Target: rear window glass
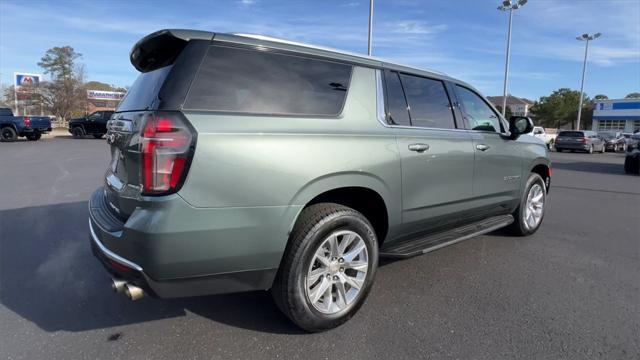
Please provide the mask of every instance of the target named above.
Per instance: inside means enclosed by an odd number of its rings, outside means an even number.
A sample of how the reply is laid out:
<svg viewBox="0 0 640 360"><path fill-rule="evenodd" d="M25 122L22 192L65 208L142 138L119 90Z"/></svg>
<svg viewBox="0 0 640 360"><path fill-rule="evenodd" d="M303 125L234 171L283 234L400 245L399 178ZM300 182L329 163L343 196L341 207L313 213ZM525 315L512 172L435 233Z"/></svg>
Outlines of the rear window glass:
<svg viewBox="0 0 640 360"><path fill-rule="evenodd" d="M455 128L455 124L451 105L443 83L442 81L403 74L401 74L401 79L409 107L409 111L412 125L417 127L440 128L450 129Z"/></svg>
<svg viewBox="0 0 640 360"><path fill-rule="evenodd" d="M583 137L585 136L583 132L579 131L563 131L558 134L558 137Z"/></svg>
<svg viewBox="0 0 640 360"><path fill-rule="evenodd" d="M171 65L152 71L140 74L123 99L117 109L117 111L123 111L144 110L150 107L156 99L162 85L172 67Z"/></svg>
<svg viewBox="0 0 640 360"><path fill-rule="evenodd" d="M391 124L406 126L412 126L409 117L407 104L401 82L396 72L385 71L385 77L387 92L387 97L388 117Z"/></svg>
<svg viewBox="0 0 640 360"><path fill-rule="evenodd" d="M352 69L350 65L303 57L270 52L220 46L212 46L202 64L190 91L184 107L188 109L263 114L318 115L331 116L341 112L346 96Z"/></svg>

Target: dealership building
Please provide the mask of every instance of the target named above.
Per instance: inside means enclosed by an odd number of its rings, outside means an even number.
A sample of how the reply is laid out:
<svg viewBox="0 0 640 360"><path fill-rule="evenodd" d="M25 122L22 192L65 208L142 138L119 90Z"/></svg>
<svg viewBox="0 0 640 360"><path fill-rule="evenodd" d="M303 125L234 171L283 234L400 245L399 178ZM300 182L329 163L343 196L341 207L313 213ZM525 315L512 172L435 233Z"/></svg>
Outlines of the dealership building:
<svg viewBox="0 0 640 360"><path fill-rule="evenodd" d="M640 99L614 99L610 100L597 100L594 104L592 130L599 131L614 131L627 132L631 133L640 131Z"/></svg>

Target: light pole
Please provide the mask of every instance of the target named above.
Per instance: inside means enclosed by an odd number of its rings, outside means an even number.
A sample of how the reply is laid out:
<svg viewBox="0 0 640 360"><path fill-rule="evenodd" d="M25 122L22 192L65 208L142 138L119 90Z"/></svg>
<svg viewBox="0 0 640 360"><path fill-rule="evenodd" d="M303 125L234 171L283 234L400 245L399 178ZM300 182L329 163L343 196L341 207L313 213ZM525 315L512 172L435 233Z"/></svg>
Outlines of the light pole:
<svg viewBox="0 0 640 360"><path fill-rule="evenodd" d="M370 0L369 5L369 17L368 38L368 49L367 53L370 57L372 54L372 41L373 21L373 0Z"/></svg>
<svg viewBox="0 0 640 360"><path fill-rule="evenodd" d="M508 35L506 55L505 68L504 82L503 89L503 95L502 116L505 117L507 100L508 75L510 58L511 33L512 31L512 19L513 11L519 9L527 3L527 0L504 0L501 6L498 7L498 10L505 11L509 11L509 18Z"/></svg>
<svg viewBox="0 0 640 360"><path fill-rule="evenodd" d="M579 130L580 128L581 116L583 100L583 92L585 76L589 43L589 42L598 38L603 34L598 33L591 35L585 33L575 38L580 41L586 41L583 65L582 71L582 75L580 93L579 105L577 119L577 125L576 129Z"/></svg>

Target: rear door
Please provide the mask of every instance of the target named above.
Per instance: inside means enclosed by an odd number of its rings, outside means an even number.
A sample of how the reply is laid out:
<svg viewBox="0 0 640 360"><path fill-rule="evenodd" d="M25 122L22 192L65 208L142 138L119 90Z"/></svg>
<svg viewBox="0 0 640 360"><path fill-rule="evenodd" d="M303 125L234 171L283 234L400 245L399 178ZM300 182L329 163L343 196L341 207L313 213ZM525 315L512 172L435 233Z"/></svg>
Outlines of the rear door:
<svg viewBox="0 0 640 360"><path fill-rule="evenodd" d="M473 150L475 154L473 187L474 207L483 209L486 215L500 212L518 200L522 177L522 159L520 147L512 140L507 137L505 126L497 113L488 103L485 99L472 89L459 85L455 85L455 92L462 112L465 125L473 139Z"/></svg>
<svg viewBox="0 0 640 360"><path fill-rule="evenodd" d="M396 129L397 143L401 157L402 173L402 202L404 233L412 233L427 229L434 230L457 221L454 214L463 212L472 196L473 163L474 157L471 138L467 132L457 128L452 105L445 83L441 80L394 72L386 70L385 75L388 125Z"/></svg>

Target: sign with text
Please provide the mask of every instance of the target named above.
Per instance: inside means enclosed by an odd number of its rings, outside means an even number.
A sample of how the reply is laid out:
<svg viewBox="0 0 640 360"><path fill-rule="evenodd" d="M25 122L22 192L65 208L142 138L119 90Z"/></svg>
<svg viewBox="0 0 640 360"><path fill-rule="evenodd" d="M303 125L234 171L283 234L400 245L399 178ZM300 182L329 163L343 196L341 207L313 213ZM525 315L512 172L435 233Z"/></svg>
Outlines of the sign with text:
<svg viewBox="0 0 640 360"><path fill-rule="evenodd" d="M20 91L21 87L38 86L41 79L41 74L18 73L14 73L14 85L17 91Z"/></svg>
<svg viewBox="0 0 640 360"><path fill-rule="evenodd" d="M122 99L126 93L124 92L103 91L99 90L87 90L87 97L88 99L99 100L113 100L118 101L122 100Z"/></svg>

